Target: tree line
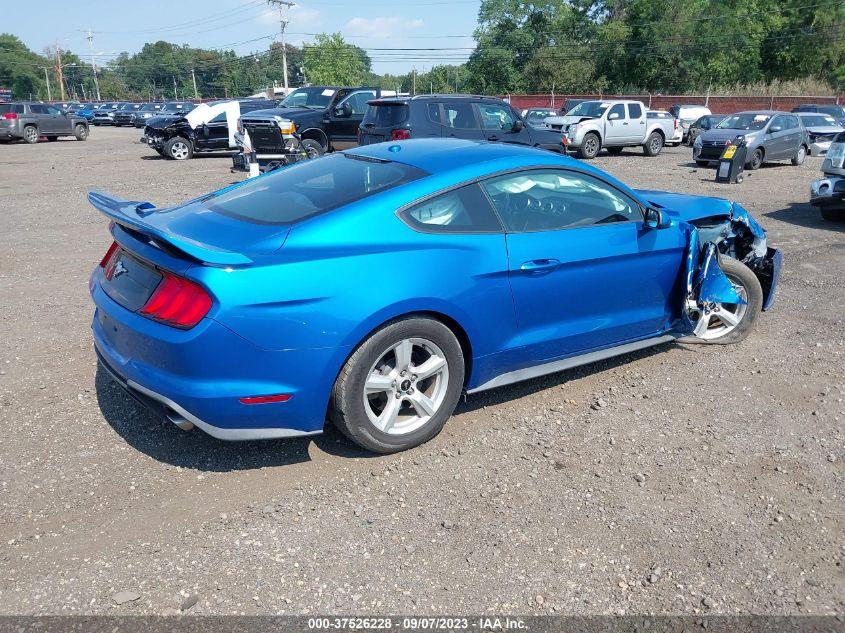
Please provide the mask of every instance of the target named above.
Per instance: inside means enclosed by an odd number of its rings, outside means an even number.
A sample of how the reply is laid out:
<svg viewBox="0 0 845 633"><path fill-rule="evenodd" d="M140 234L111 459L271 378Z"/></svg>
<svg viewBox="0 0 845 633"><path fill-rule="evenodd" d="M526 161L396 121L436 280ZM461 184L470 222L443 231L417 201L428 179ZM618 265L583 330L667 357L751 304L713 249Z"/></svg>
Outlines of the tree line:
<svg viewBox="0 0 845 633"><path fill-rule="evenodd" d="M460 55L448 49L428 53L426 59L434 64L427 72L413 71L399 75L372 73L372 60L366 50L345 41L340 34L322 34L302 47L286 45L289 85L372 85L404 92L543 93L655 92L678 93L752 84L782 84L801 79L828 91L845 89L845 3L840 0L536 0L481 0L474 37L476 45L463 63L449 63ZM240 56L231 50L203 49L157 40L133 54L123 53L100 65L96 78L90 62L68 51L60 51L65 94L90 100L98 90L103 99L211 98L248 95L282 83L282 48L277 42L262 51ZM15 98L46 99L49 91L55 100L60 94L55 51L33 52L12 34L0 34L0 87L12 88Z"/></svg>

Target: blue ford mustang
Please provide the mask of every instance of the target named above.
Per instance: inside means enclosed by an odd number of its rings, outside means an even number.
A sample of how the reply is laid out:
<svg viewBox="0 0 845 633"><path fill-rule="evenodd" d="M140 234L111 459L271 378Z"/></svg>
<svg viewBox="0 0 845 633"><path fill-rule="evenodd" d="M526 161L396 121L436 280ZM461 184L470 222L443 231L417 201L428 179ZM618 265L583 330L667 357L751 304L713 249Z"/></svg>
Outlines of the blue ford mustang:
<svg viewBox="0 0 845 633"><path fill-rule="evenodd" d="M438 433L462 396L675 339L709 343L735 343L746 336L759 313L770 305L780 269L780 252L768 246L764 230L740 205L719 199L633 190L601 171L567 157L520 146L434 139L372 145L297 164L172 207L158 209L148 202L130 202L92 191L90 202L110 219L114 243L91 276L90 288L96 307L92 329L99 362L134 396L183 428L197 426L217 438L232 440L287 437L321 432L328 418L354 441L375 452L393 452L420 444Z"/></svg>

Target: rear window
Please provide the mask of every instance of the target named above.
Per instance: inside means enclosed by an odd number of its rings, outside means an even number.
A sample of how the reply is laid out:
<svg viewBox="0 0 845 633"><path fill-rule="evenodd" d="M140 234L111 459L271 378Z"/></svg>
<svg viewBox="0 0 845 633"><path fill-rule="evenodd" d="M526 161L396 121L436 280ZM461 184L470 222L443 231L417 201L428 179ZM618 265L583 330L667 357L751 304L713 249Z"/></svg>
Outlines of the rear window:
<svg viewBox="0 0 845 633"><path fill-rule="evenodd" d="M407 120L409 111L408 105L403 103L391 104L380 103L376 105L371 105L366 111L363 121L364 124L371 124L375 127L392 127L403 123Z"/></svg>
<svg viewBox="0 0 845 633"><path fill-rule="evenodd" d="M0 114L13 113L22 114L24 111L22 104L0 104Z"/></svg>
<svg viewBox="0 0 845 633"><path fill-rule="evenodd" d="M346 154L336 154L313 160L300 162L250 181L243 185L208 199L206 206L212 211L244 221L263 224L289 224L345 205L425 176L426 172L404 164L364 158Z"/></svg>

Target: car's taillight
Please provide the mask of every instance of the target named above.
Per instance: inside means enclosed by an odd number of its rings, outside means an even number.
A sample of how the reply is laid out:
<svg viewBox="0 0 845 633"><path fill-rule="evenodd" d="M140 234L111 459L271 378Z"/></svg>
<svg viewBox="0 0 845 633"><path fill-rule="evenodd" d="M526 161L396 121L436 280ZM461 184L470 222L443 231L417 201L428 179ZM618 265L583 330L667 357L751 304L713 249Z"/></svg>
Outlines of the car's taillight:
<svg viewBox="0 0 845 633"><path fill-rule="evenodd" d="M107 279L111 280L117 261L117 256L119 249L119 244L114 240L113 242L100 262L100 267L104 269L104 274Z"/></svg>
<svg viewBox="0 0 845 633"><path fill-rule="evenodd" d="M203 287L193 282L166 271L160 271L163 277L153 293L141 309L140 314L152 319L177 327L186 329L195 326L208 312L212 304L211 298Z"/></svg>
<svg viewBox="0 0 845 633"><path fill-rule="evenodd" d="M674 125L674 129L677 130L678 128L678 119L676 118L673 119Z"/></svg>
<svg viewBox="0 0 845 633"><path fill-rule="evenodd" d="M411 131L407 129L394 129L391 133L391 140L395 141L402 140L407 140L411 138Z"/></svg>
<svg viewBox="0 0 845 633"><path fill-rule="evenodd" d="M3 119L8 120L15 120L19 117L17 113L10 112L8 113L4 113L3 115Z"/></svg>

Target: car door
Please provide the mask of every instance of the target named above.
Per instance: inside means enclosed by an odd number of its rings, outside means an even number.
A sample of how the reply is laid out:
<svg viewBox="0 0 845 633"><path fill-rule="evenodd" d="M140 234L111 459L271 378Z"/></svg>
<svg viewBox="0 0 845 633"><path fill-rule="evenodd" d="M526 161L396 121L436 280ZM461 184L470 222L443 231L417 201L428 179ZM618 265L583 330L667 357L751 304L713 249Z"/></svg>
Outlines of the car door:
<svg viewBox="0 0 845 633"><path fill-rule="evenodd" d="M500 105L496 103L475 103L476 114L480 122L482 133L482 137L489 141L522 144L530 144L530 131L522 125L519 130L514 131L514 125L518 118L509 106L504 104Z"/></svg>
<svg viewBox="0 0 845 633"><path fill-rule="evenodd" d="M47 106L43 104L30 104L29 107L32 118L35 120L40 135L53 133L55 123L50 115L49 115Z"/></svg>
<svg viewBox="0 0 845 633"><path fill-rule="evenodd" d="M764 143L765 154L767 159L783 159L788 153L788 140L789 132L785 118L779 115L772 118L766 130Z"/></svg>
<svg viewBox="0 0 845 633"><path fill-rule="evenodd" d="M53 106L48 106L48 112L53 122L53 131L60 134L70 134L72 131L72 117L70 113Z"/></svg>
<svg viewBox="0 0 845 633"><path fill-rule="evenodd" d="M357 146L358 130L368 106L368 101L375 99L376 95L375 90L359 90L350 93L341 99L331 110L327 115L326 129L334 149L344 149Z"/></svg>
<svg viewBox="0 0 845 633"><path fill-rule="evenodd" d="M475 110L471 102L465 100L443 101L441 105L442 129L442 135L446 138L456 138L474 140L484 140L486 136L477 119Z"/></svg>
<svg viewBox="0 0 845 633"><path fill-rule="evenodd" d="M200 149L209 150L224 150L229 148L229 131L226 112L221 112L205 125L202 129L202 133L198 136Z"/></svg>
<svg viewBox="0 0 845 633"><path fill-rule="evenodd" d="M805 130L798 118L793 115L784 115L783 118L785 120L787 133L784 138L785 150L786 153L784 158L792 158L796 156L800 147L805 141L804 134Z"/></svg>
<svg viewBox="0 0 845 633"><path fill-rule="evenodd" d="M626 117L625 104L614 104L607 113L606 119L604 145L617 145L624 144L630 137L629 129L630 125Z"/></svg>
<svg viewBox="0 0 845 633"><path fill-rule="evenodd" d="M647 125L647 116L641 104L637 103L627 103L627 120L622 124L623 129L627 129L629 135L627 141L638 143L644 141ZM672 140L670 135L669 140Z"/></svg>
<svg viewBox="0 0 845 633"><path fill-rule="evenodd" d="M657 335L676 321L682 301L681 278L687 243L676 223L663 229L645 228L640 203L599 177L572 170L553 168L519 171L480 182L492 201L505 227L509 261L509 275L522 343L534 361L546 361Z"/></svg>

